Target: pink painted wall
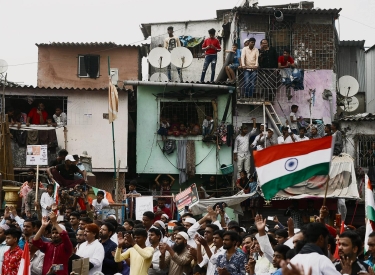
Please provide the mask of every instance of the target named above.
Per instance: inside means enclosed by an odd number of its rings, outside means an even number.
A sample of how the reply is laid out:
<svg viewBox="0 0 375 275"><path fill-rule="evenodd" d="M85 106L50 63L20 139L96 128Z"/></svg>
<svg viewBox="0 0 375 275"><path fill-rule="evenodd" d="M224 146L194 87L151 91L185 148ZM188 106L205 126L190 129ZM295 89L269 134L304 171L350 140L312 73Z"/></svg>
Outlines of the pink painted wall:
<svg viewBox="0 0 375 275"><path fill-rule="evenodd" d="M312 119L323 119L325 124L331 122L329 101L323 99L322 94L325 89L332 91L332 98L333 114L336 114L336 74L331 70L311 70L305 71L304 78L304 90L292 92L293 98L289 100L287 98L287 93L285 87L280 88L278 91L277 98L281 106L281 109L276 100L274 103L274 107L281 120L285 121L283 111L287 117L289 117L291 105L295 104L299 106L299 109L297 115L306 118L310 118L309 100L310 98L309 89L315 89L315 103L312 109Z"/></svg>
<svg viewBox="0 0 375 275"><path fill-rule="evenodd" d="M119 47L113 48L113 46L38 46L38 77L37 83L39 87L76 88L103 88L108 87L108 72L107 57L110 56L110 64L111 68L119 68L119 80L137 80L138 76L139 68L138 64L139 60L139 48L135 47ZM100 55L100 77L96 79L78 77L78 54L90 54L90 53ZM122 85L120 82L118 85Z"/></svg>

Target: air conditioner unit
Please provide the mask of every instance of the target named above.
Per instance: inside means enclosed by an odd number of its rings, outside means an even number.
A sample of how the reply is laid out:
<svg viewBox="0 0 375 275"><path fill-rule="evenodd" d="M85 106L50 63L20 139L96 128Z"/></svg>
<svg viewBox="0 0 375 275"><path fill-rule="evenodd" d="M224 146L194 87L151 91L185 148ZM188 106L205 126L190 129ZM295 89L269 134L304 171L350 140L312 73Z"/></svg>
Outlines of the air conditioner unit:
<svg viewBox="0 0 375 275"><path fill-rule="evenodd" d="M111 81L113 85L117 85L118 84L119 76L118 72L118 68L110 68L110 71Z"/></svg>

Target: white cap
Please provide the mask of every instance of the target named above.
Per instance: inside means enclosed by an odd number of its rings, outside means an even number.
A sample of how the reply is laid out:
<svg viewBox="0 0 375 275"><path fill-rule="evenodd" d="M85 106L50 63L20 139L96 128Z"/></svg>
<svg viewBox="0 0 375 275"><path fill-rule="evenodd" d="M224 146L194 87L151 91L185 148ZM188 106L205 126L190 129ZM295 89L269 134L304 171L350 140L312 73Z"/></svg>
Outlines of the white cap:
<svg viewBox="0 0 375 275"><path fill-rule="evenodd" d="M72 155L68 155L65 157L65 161L70 160L68 161L73 161L74 163L75 160Z"/></svg>
<svg viewBox="0 0 375 275"><path fill-rule="evenodd" d="M116 220L116 216L112 214L113 215L109 215L108 218L112 218L112 219Z"/></svg>
<svg viewBox="0 0 375 275"><path fill-rule="evenodd" d="M186 222L191 224L195 224L196 223L196 219L192 218L188 217L190 218L186 218L185 221Z"/></svg>
<svg viewBox="0 0 375 275"><path fill-rule="evenodd" d="M244 40L244 43L250 40L251 39L247 38Z"/></svg>
<svg viewBox="0 0 375 275"><path fill-rule="evenodd" d="M166 218L168 221L169 217L167 214L166 214L162 214L161 216Z"/></svg>
<svg viewBox="0 0 375 275"><path fill-rule="evenodd" d="M182 232L177 233L177 235L178 235L182 236L187 242L189 239L189 238L188 234L182 231Z"/></svg>
<svg viewBox="0 0 375 275"><path fill-rule="evenodd" d="M273 132L275 131L271 128L266 129L269 130Z"/></svg>
<svg viewBox="0 0 375 275"><path fill-rule="evenodd" d="M165 228L165 223L160 220L154 222L157 223L163 228Z"/></svg>

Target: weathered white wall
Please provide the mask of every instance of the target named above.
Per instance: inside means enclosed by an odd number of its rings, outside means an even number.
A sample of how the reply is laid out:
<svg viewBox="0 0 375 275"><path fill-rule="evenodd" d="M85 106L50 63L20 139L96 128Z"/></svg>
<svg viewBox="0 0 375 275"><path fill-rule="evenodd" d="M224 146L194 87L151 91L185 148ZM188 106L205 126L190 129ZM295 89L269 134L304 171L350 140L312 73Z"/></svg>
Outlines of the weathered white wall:
<svg viewBox="0 0 375 275"><path fill-rule="evenodd" d="M70 154L76 154L80 155L83 151L87 151L92 158L93 171L102 172L113 171L112 128L107 119L103 119L103 113L108 113L108 91L102 91L59 90L53 90L35 89L27 90L23 88L13 90L7 93L13 95L54 96L63 96L68 97L67 108L67 149ZM128 121L128 94L124 91L119 91L119 108L118 119L114 122L116 146L116 155L117 161L121 159L120 171L124 172L127 167ZM59 147L64 148L64 134L61 128L56 131L58 139Z"/></svg>
<svg viewBox="0 0 375 275"><path fill-rule="evenodd" d="M155 48L160 44L164 45L164 39L168 36L167 31L168 26L174 26L174 35L178 37L184 35L184 36L203 37L207 38L209 29L213 28L217 31L222 29L220 21L214 19L209 20L201 21L196 21L173 23L174 22L159 23L151 26L151 49ZM200 81L201 74L204 62L204 57L202 58L194 58L191 66L183 71L183 80L189 82L194 81ZM215 80L223 65L223 51L218 53L218 59L216 67L215 76ZM172 80L177 81L179 80L176 69L172 64ZM206 73L205 81L210 81L211 71L211 67L210 65ZM149 74L152 75L155 71L155 69L151 67ZM166 69L162 70L166 75Z"/></svg>
<svg viewBox="0 0 375 275"><path fill-rule="evenodd" d="M366 97L367 105L366 112L370 113L374 113L375 111L375 80L374 76L375 72L375 49L373 46L373 48L367 51L365 55L365 68L366 78L365 76L366 84Z"/></svg>
<svg viewBox="0 0 375 275"><path fill-rule="evenodd" d="M355 160L355 163L357 163L356 148L355 148L357 145L354 138L357 135L370 135L374 136L375 134L375 121L341 121L340 124L341 130L346 129L344 128L350 127L351 130L346 131L346 137L344 140L344 145L343 152L347 153L352 156Z"/></svg>

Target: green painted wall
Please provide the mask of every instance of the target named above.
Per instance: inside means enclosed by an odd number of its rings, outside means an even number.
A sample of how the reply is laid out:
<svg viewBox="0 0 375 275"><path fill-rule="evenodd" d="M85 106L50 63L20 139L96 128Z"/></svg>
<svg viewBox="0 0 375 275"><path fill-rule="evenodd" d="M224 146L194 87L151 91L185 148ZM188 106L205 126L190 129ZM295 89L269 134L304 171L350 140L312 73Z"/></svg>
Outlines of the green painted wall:
<svg viewBox="0 0 375 275"><path fill-rule="evenodd" d="M153 174L178 174L179 172L174 166L178 165L176 160L177 154L177 149L171 155L164 155L160 148L163 148L163 142L157 134L159 117L159 101L155 95L164 92L175 91L180 88L175 87L171 89L157 86L138 86L137 93L137 138L136 142L137 160L136 172L142 174L146 173ZM203 160L201 164L196 167L196 174L202 174L204 175L220 173L220 164L232 164L232 148L225 145L221 146L221 149L217 152L215 143L205 143L201 141L201 136L196 137L187 137L186 139L195 139L196 159L197 164ZM223 115L229 93L217 96L218 110L218 116L220 120ZM232 108L230 105L227 121L232 122ZM185 139L180 137L175 139ZM218 154L218 163L216 154Z"/></svg>

